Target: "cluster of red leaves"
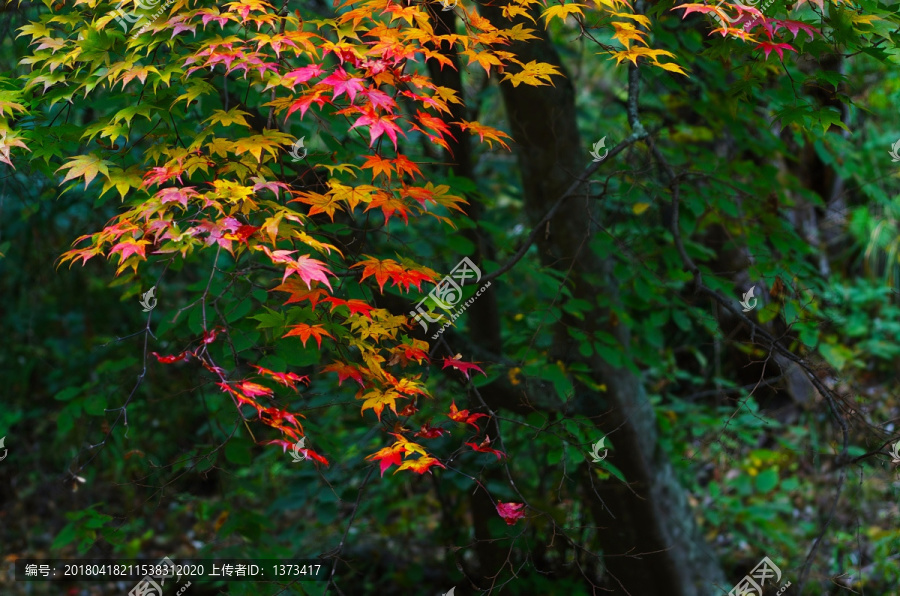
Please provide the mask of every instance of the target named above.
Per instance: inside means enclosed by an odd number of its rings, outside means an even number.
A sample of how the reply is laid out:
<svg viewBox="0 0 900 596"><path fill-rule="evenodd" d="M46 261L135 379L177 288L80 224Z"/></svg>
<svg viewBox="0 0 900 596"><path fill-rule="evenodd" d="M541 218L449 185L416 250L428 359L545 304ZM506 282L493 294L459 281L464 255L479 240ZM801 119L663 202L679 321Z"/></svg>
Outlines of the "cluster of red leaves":
<svg viewBox="0 0 900 596"><path fill-rule="evenodd" d="M215 384L225 392L231 395L238 410L245 405L254 408L260 421L264 424L278 431L291 441L280 439L266 441L261 444L274 444L281 445L285 451L293 446L304 434L298 417L303 418L302 414L290 412L284 409L261 405L256 398L274 399L273 389L255 382L247 380L228 382L225 378L225 371L211 363L204 355L205 346L213 342L223 330L218 327L208 332L204 332L200 346L191 352L187 350L175 355L165 356L152 352L160 363L169 364L181 361L187 361L192 357L198 358L209 371L217 375L221 380ZM297 392L297 383L309 383L309 376L302 376L289 372L278 372L256 365L251 365L262 378L268 378ZM309 458L328 465L327 459L310 449L303 449L303 453Z"/></svg>
<svg viewBox="0 0 900 596"><path fill-rule="evenodd" d="M795 48L781 38L776 38L778 31L783 29L792 34L794 41L801 30L807 34L810 40L814 39L816 34L821 35L821 31L809 24L801 21L773 19L767 17L754 7L735 2L727 5L734 9L737 13L736 17L729 16L724 10L724 6L720 3L715 5L688 3L673 7L672 10L684 9L683 18L693 12L715 15L722 26L714 30L709 34L720 33L723 37L729 36L744 40L758 42L754 49L763 50L766 60L772 51L776 52L781 60L785 50L797 52ZM759 41L753 37L760 32L753 33L758 29L767 36L768 41Z"/></svg>

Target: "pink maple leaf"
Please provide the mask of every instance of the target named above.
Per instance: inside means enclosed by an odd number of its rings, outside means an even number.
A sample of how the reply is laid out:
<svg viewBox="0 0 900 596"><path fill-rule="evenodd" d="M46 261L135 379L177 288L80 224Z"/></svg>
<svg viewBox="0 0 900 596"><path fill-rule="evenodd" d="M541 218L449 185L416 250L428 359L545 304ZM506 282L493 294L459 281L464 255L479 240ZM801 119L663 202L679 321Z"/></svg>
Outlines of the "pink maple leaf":
<svg viewBox="0 0 900 596"><path fill-rule="evenodd" d="M285 273L283 277L283 283L291 274L298 274L311 290L311 281L320 281L333 291L329 281L327 275L335 276L326 266L323 262L302 255L295 260L289 256L298 251L277 250L271 251L263 245L262 250L269 256L273 263L283 263L287 265Z"/></svg>
<svg viewBox="0 0 900 596"><path fill-rule="evenodd" d="M805 31L809 37L810 42L815 39L814 34L821 32L818 29L802 21L788 20L773 20L776 29L783 28L788 30L793 36L796 39L800 30Z"/></svg>
<svg viewBox="0 0 900 596"><path fill-rule="evenodd" d="M290 86L292 91L297 84L304 83L315 77L319 76L324 73L320 64L313 64L288 72L281 78L284 80L289 80L293 82Z"/></svg>
<svg viewBox="0 0 900 596"><path fill-rule="evenodd" d="M357 93L363 91L363 79L351 77L343 68L339 67L330 75L321 81L320 84L328 85L333 87L333 99L336 99L344 93L348 94L351 103L353 102Z"/></svg>
<svg viewBox="0 0 900 596"><path fill-rule="evenodd" d="M783 43L760 42L755 49L764 49L766 59L768 58L770 53L774 50L778 54L779 58L783 60L783 50L788 50L796 52L796 50L789 44Z"/></svg>
<svg viewBox="0 0 900 596"><path fill-rule="evenodd" d="M520 503L503 503L498 501L496 508L499 515L505 520L508 525L513 525L524 516L524 512L520 510L524 509L524 504Z"/></svg>
<svg viewBox="0 0 900 596"><path fill-rule="evenodd" d="M349 128L351 129L361 126L368 126L370 134L370 147L374 145L376 139L381 135L386 133L393 143L396 151L397 145L397 131L405 136L402 130L394 121L399 116L380 116L376 114L373 108L369 106L358 108L363 115Z"/></svg>

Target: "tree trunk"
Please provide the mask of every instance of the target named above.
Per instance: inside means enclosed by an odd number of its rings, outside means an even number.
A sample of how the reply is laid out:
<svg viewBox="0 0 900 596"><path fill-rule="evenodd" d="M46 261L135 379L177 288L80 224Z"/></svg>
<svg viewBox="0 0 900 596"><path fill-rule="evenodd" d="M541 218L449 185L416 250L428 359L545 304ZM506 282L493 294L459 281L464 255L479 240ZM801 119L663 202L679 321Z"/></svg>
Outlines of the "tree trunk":
<svg viewBox="0 0 900 596"><path fill-rule="evenodd" d="M576 385L575 414L586 415L615 444L614 464L623 472L629 484L612 480L594 483L603 505L594 507L595 522L600 528L600 542L613 589L634 595L665 594L684 596L707 596L714 585L729 590L716 558L699 534L685 492L658 443L655 414L638 376L630 370L611 366L596 354L584 359L566 332L566 326L575 326L589 334L602 331L614 335L627 355L630 342L628 327L618 324L608 309L597 308L582 320L564 320L557 326L551 358L567 363L584 362L590 366L594 380L608 389L602 394ZM534 226L564 193L589 160L576 126L574 93L569 79L556 78L554 87L500 85L520 164L527 215ZM618 300L617 284L612 274L612 260L596 257L587 245L596 231L592 223L593 200L584 195L568 198L539 237L538 245L543 265L568 273L573 295L595 305L601 295L613 306ZM552 44L538 26L534 32L542 39L512 44L511 49L523 63L536 60L557 65L562 73L566 72ZM497 26L508 23L496 7L484 5L481 12Z"/></svg>

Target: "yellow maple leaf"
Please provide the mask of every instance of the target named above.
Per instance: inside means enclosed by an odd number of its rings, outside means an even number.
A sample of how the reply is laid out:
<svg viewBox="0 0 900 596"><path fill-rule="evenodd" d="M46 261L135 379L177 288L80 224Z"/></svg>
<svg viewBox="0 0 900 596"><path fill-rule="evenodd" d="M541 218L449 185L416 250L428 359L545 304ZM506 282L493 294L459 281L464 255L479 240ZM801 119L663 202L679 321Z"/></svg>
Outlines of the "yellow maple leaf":
<svg viewBox="0 0 900 596"><path fill-rule="evenodd" d="M638 29L630 23L624 22L611 22L615 31L613 38L618 40L626 49L630 47L630 40L633 40L646 46L648 45L644 38L647 34L647 33Z"/></svg>
<svg viewBox="0 0 900 596"><path fill-rule="evenodd" d="M553 84L550 76L555 75L562 76L555 66L547 63L539 63L536 61L532 61L521 66L524 68L521 72L514 74L506 73L502 81L510 81L515 88L522 83L535 86L540 86L548 83Z"/></svg>
<svg viewBox="0 0 900 596"><path fill-rule="evenodd" d="M569 15L576 14L583 16L582 8L586 5L582 4L573 3L569 4L564 4L553 6L543 11L541 16L545 19L545 28L549 27L550 21L554 18L558 18L564 22Z"/></svg>
<svg viewBox="0 0 900 596"><path fill-rule="evenodd" d="M613 57L617 60L617 65L621 63L621 61L627 59L632 61L635 66L637 65L637 58L642 57L650 58L656 61L657 56L667 56L675 58L675 55L670 52L663 50L655 50L645 47L635 47L622 51L613 53Z"/></svg>
<svg viewBox="0 0 900 596"><path fill-rule="evenodd" d="M655 61L652 63L656 66L668 71L673 72L687 76L687 75L680 66L674 63L662 63Z"/></svg>
<svg viewBox="0 0 900 596"><path fill-rule="evenodd" d="M368 409L373 409L379 420L385 406L389 406L392 411L396 414L396 399L404 397L392 389L387 390L373 389L359 398L365 400L361 409L361 414Z"/></svg>

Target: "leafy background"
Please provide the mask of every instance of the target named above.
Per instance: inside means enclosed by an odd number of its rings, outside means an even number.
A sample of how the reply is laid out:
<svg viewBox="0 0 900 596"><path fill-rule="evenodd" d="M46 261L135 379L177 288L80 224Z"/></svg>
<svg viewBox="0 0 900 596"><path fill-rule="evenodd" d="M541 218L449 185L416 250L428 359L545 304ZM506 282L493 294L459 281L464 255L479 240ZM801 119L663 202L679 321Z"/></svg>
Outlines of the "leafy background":
<svg viewBox="0 0 900 596"><path fill-rule="evenodd" d="M72 269L56 264L75 238L100 229L123 209L117 190L63 183L59 166L97 139L97 122L135 103L134 86L67 101L74 88L54 85L49 92L27 91L28 115L16 115L16 129L36 131L2 174L0 193L0 299L5 329L0 361L0 427L10 454L0 465L0 536L6 563L19 556L312 558L344 545L332 588L355 594L441 593L464 582L459 569L479 558L470 501L478 477L500 502L518 500L502 475L481 473L500 464L493 455L458 451L464 430L428 443L448 467L430 474L383 474L365 457L384 446L390 426L360 413L352 386L316 372L329 360L314 344L280 336L286 322L304 321L300 307L275 313L269 298L279 275L229 255L203 251L169 265L158 259L120 277L102 257ZM643 67L642 117L657 146L682 172L680 226L688 251L704 268L706 283L733 297L737 278L765 284L757 321L779 324L787 344L845 397L853 458L874 451L896 434L897 407L900 168L886 153L900 135L896 21L885 4L827 5L827 37L797 38L798 55L786 51L784 63L730 37L708 36L709 21L660 1L648 8L654 46L671 51L688 76ZM588 336L575 324L567 331L581 352L638 372L654 406L661 446L673 462L704 534L730 579L736 579L764 555L779 563L787 578L795 578L832 510L841 437L821 397L801 405L786 396L785 380L745 329L722 330L714 306L691 293L691 277L673 249L666 192L646 147L633 145L595 175L589 189L597 198L589 251L614 257L619 303L613 314L634 340L626 351L612 337ZM503 340L503 360L484 358L465 325L447 334L447 343L487 372L466 380L422 365L435 404L424 405L439 423L448 403L498 379L565 403L577 382L596 385L584 369L553 359L550 327L567 316L582 320L594 307L574 297L564 276L542 265L534 246L517 266L493 282ZM817 554L807 594L894 593L900 579L896 469L884 454L855 462ZM613 435L608 463L590 467L585 455L599 434L584 418L537 409L530 413L502 412L503 445L518 489L586 546L603 530L587 520L593 498L579 478L621 483ZM228 329L228 339L209 346L217 361L249 362L311 376L298 395L280 391L279 397L303 412L317 452L328 454L331 466L295 465L278 447L257 445L208 373L192 362L164 365L143 358L145 340L160 354L177 354L203 333L202 308L189 306L204 290L213 298L208 317ZM532 227L524 211L517 154L485 142L475 146L471 179L442 165L439 149L415 134L402 143L407 154L431 163L426 177L481 206L477 227L498 249L481 267L491 272L511 258ZM589 578L604 582L601 562L553 538L547 519L528 515L514 526L490 519L491 546L515 562L501 571L489 592L591 594ZM627 68L596 54L599 47L570 22L554 19L548 28L571 78L583 139L617 144L628 135ZM144 139L115 152L125 178L175 144L166 114L194 135L228 92L250 107L269 101L264 92L236 77L213 79L214 93L188 109L168 110L176 91L144 86L127 138ZM453 215L457 229L425 216L389 225L367 239L366 251L386 257L408 256L443 275L477 248L468 234L477 224ZM53 16L71 33L90 26L77 7L21 4L3 8L0 101L11 101L36 74L22 60L34 52L19 27ZM313 164L358 163L370 140L350 132L348 119L324 112L291 123L285 132L306 139ZM472 65L462 73L467 110L487 125L507 130L497 78ZM237 582L191 587L193 594L322 593L325 585L306 583L283 588ZM347 297L384 301L375 284L347 275L338 282ZM148 339L137 296L164 276ZM831 213L817 188L828 176L841 178L839 209ZM12 583L4 576L0 583L6 593L61 593L56 585ZM72 584L70 594L120 593L122 586ZM348 222L320 220L317 229L326 235L344 235ZM305 3L297 9L309 19L332 13L325 4ZM102 49L90 35L80 42L85 52L120 52L122 45ZM410 305L420 299L388 285L383 294ZM127 425L108 431L131 391ZM837 70L824 62L837 43L847 55ZM810 239L803 217L817 211L818 244ZM613 45L612 29L601 24L594 33L599 42ZM749 264L728 259L738 245L753 255ZM811 22L818 22L812 6L795 9ZM882 16L874 25L859 21L860 14ZM289 179L310 184L298 170Z"/></svg>

